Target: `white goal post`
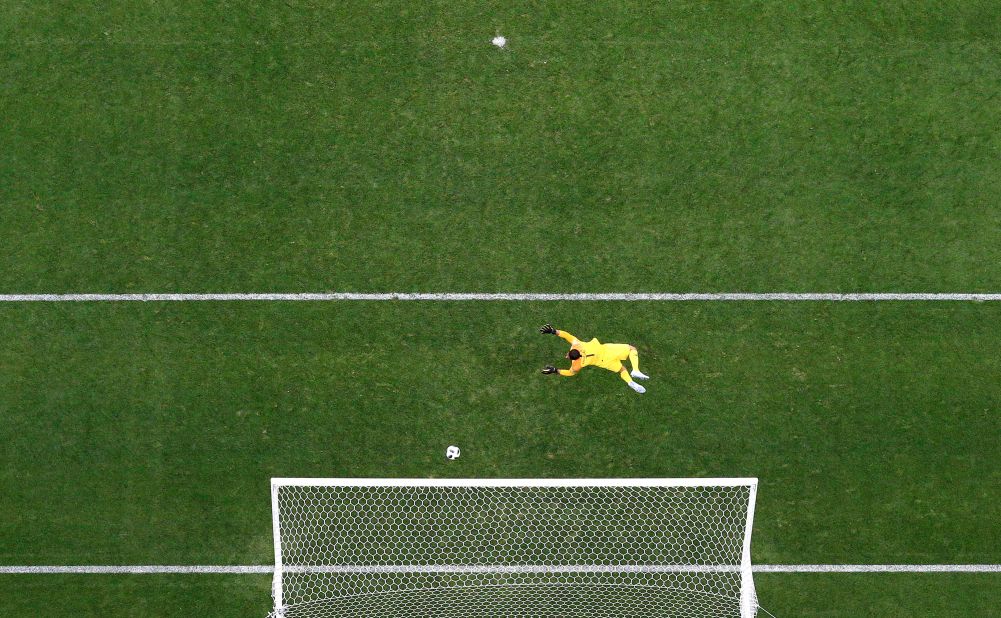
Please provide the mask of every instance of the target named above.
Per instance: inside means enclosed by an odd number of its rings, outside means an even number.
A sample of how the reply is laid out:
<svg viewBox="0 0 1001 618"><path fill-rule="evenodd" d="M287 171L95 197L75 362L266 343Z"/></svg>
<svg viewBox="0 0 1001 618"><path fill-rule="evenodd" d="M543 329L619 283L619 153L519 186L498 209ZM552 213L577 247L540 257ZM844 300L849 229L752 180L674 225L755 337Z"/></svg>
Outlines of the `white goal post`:
<svg viewBox="0 0 1001 618"><path fill-rule="evenodd" d="M271 484L275 561L273 618L612 618L717 617L754 618L758 608L752 575L750 545L757 484L756 478L652 479L314 479L274 478Z"/></svg>

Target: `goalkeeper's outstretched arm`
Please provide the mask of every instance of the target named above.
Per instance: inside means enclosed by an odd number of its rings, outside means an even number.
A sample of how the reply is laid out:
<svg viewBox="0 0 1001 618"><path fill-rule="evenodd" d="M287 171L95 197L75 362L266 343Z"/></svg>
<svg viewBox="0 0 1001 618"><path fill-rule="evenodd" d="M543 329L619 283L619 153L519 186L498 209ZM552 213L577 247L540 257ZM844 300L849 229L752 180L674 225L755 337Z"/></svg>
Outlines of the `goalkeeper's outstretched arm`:
<svg viewBox="0 0 1001 618"><path fill-rule="evenodd" d="M573 376L577 374L579 370L574 369L573 365L570 369L558 369L554 366L548 364L542 371L543 374L550 375L558 373L563 376L569 377Z"/></svg>
<svg viewBox="0 0 1001 618"><path fill-rule="evenodd" d="M540 332L544 334L549 334L556 335L565 340L572 345L578 342L577 338L568 332L556 329L549 324L546 324L540 328Z"/></svg>
<svg viewBox="0 0 1001 618"><path fill-rule="evenodd" d="M571 334L565 331L557 330L556 333L559 337L563 339L572 345L578 342L577 338Z"/></svg>

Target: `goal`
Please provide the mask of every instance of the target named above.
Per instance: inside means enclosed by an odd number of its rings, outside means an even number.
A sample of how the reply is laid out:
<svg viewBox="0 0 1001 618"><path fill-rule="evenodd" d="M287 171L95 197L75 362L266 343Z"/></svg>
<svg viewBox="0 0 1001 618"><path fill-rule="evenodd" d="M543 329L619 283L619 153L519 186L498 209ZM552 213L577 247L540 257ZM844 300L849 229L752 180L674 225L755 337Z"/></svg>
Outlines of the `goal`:
<svg viewBox="0 0 1001 618"><path fill-rule="evenodd" d="M271 484L275 557L273 618L576 618L755 617L758 607L751 573L750 544L757 478L660 479L477 479L455 480L395 479L274 479Z"/></svg>

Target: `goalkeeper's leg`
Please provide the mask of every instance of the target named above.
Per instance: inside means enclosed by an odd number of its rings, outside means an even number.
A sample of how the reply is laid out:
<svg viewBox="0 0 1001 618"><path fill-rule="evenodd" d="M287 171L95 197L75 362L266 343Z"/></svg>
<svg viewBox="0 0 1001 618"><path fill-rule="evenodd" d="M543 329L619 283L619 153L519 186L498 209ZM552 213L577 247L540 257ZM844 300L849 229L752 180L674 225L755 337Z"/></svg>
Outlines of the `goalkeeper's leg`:
<svg viewBox="0 0 1001 618"><path fill-rule="evenodd" d="M638 379L650 379L647 375L642 373L639 368L638 354L637 350L634 346L630 345L629 358L630 363L633 369L630 375Z"/></svg>
<svg viewBox="0 0 1001 618"><path fill-rule="evenodd" d="M634 381L625 367L620 365L619 374L622 380L626 382L628 386L638 393L645 393L645 388L641 385Z"/></svg>

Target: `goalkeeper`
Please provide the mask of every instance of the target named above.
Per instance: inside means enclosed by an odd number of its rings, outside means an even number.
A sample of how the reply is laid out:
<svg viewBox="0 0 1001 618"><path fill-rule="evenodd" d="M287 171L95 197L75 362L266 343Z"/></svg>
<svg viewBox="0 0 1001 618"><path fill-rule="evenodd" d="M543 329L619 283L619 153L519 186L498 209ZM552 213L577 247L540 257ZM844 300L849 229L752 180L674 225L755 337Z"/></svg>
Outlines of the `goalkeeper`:
<svg viewBox="0 0 1001 618"><path fill-rule="evenodd" d="M547 323L539 331L544 334L556 335L570 343L571 348L565 357L571 360L571 367L567 370L548 365L542 370L542 374L559 374L567 377L576 375L583 367L596 366L615 372L637 393L645 393L645 388L632 379L636 378L646 380L650 377L640 372L636 347L628 344L602 344L596 337L587 342L582 342L568 332L556 329ZM633 370L629 373L621 362L628 359Z"/></svg>

